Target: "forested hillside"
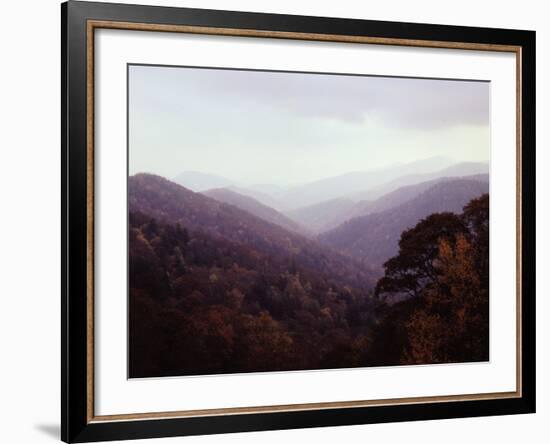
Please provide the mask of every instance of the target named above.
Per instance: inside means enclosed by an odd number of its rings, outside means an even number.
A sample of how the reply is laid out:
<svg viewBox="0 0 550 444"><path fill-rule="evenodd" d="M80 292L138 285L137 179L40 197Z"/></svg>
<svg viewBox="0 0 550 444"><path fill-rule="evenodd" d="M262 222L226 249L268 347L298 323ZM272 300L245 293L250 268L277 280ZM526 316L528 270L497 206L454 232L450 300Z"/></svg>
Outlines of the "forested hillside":
<svg viewBox="0 0 550 444"><path fill-rule="evenodd" d="M191 232L201 232L215 239L223 239L239 245L247 246L259 254L257 267L263 266L261 260L278 262L281 270L289 263L294 263L301 268L325 274L327 279L335 283L369 288L373 286L376 278L374 272L367 266L360 265L358 261L336 252L310 239L259 218L233 205L225 204L199 193L195 193L165 179L159 176L144 174L139 174L129 178L128 187L129 211L148 215L159 221L184 227Z"/></svg>
<svg viewBox="0 0 550 444"><path fill-rule="evenodd" d="M372 291L347 285L336 285L334 277L305 267L292 257L266 254L245 245L209 235L203 231L191 231L181 226L163 223L145 214L130 212L130 377L322 368L360 365L357 358L374 321L374 307L380 303L372 298Z"/></svg>
<svg viewBox="0 0 550 444"><path fill-rule="evenodd" d="M223 203L154 175L139 174L129 178L129 289L130 377L136 377L353 367L410 363L428 363L485 360L489 351L486 337L488 322L488 197L471 201L463 215L439 212L448 208L459 214L462 206L485 190L478 181L453 181L453 192L442 192L442 183L422 194L423 198L379 221L378 231L390 226L396 230L395 221L407 222L395 236L394 257L376 272L367 261L368 256L360 256L362 263L343 247L343 253L262 219L234 205ZM373 229L368 227L354 236L360 240ZM372 238L383 244L386 240L377 230ZM403 281L403 269L416 271ZM440 332L450 324L453 331Z"/></svg>

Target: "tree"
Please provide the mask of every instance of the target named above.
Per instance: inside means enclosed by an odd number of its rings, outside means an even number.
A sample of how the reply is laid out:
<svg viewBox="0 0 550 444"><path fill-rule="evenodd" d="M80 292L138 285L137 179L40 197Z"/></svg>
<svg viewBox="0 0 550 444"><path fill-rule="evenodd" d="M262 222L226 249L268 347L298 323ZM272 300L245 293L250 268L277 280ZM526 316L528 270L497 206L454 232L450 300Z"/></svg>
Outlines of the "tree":
<svg viewBox="0 0 550 444"><path fill-rule="evenodd" d="M257 316L244 314L237 317L234 325L235 337L235 348L231 364L237 371L251 371L281 370L289 368L290 358L293 348L293 340L280 323L274 320L269 313L263 311Z"/></svg>
<svg viewBox="0 0 550 444"><path fill-rule="evenodd" d="M398 255L390 259L384 264L385 274L378 282L375 289L375 295L399 295L417 297L425 287L434 283L437 278L437 272L434 267L433 263L438 253L440 239L450 238L459 233L465 233L467 230L461 218L455 214L446 212L433 214L422 220L413 228L403 232L399 244L399 251Z"/></svg>
<svg viewBox="0 0 550 444"><path fill-rule="evenodd" d="M475 262L475 250L464 234L458 234L454 241L441 240L435 266L438 272L437 284L426 290L423 296L426 302L424 307L415 311L408 322L406 327L409 339L408 349L404 353L405 363L446 362L453 362L465 360L483 360L485 356L486 327L488 319L485 315L486 295Z"/></svg>
<svg viewBox="0 0 550 444"><path fill-rule="evenodd" d="M466 204L462 215L455 215L450 213L434 214L423 220L414 228L403 233L399 245L399 254L385 263L385 275L377 285L375 293L384 295L386 299L390 296L410 296L384 308L385 316L375 331L374 359L380 360L380 353L388 354L392 363L397 359L404 364L479 361L488 360L489 338L488 268L489 264L489 199L487 194ZM385 341L386 349L376 346L376 341Z"/></svg>
<svg viewBox="0 0 550 444"><path fill-rule="evenodd" d="M480 276L485 285L488 287L489 273L489 195L485 194L480 197L471 201L464 207L463 216L463 221L471 234L470 238L474 245L476 266L480 272Z"/></svg>

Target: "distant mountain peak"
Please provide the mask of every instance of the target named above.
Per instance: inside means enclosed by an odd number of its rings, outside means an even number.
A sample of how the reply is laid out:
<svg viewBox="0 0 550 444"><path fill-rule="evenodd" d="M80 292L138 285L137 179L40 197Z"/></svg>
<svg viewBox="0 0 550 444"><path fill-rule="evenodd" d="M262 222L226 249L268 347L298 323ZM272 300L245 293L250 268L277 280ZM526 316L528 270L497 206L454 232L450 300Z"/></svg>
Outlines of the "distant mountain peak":
<svg viewBox="0 0 550 444"><path fill-rule="evenodd" d="M234 185L234 182L227 178L218 175L195 171L185 171L180 173L173 178L174 182L187 188L195 192L199 192L214 188L228 187Z"/></svg>

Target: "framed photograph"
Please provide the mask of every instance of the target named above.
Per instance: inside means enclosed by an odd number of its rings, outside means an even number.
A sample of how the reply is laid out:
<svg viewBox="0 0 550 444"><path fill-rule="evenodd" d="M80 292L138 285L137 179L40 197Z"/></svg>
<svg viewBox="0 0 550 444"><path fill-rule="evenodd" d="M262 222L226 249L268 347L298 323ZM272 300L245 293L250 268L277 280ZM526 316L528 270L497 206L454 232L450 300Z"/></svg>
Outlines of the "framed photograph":
<svg viewBox="0 0 550 444"><path fill-rule="evenodd" d="M62 5L62 440L80 442L526 413L535 412L535 32L527 31L69 1Z"/></svg>

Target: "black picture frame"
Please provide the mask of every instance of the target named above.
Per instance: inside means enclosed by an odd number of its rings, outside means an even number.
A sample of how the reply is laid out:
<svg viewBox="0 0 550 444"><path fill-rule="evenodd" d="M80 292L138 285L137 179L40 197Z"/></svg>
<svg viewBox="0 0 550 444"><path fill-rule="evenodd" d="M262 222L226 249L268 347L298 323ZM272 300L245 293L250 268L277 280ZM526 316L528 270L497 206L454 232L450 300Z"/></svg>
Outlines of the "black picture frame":
<svg viewBox="0 0 550 444"><path fill-rule="evenodd" d="M61 439L66 442L82 442L300 428L515 414L535 412L536 399L535 362L535 40L535 31L512 30L300 16L70 1L61 5L62 139L61 179L62 197L62 312ZM521 395L513 398L433 402L261 413L108 421L94 421L89 414L89 372L88 347L91 331L87 298L88 286L88 240L87 227L89 214L87 173L88 169L87 146L90 137L87 131L87 24L89 20L98 20L169 25L179 25L339 36L366 36L375 38L474 43L489 45L512 45L521 48L521 223L521 389Z"/></svg>

